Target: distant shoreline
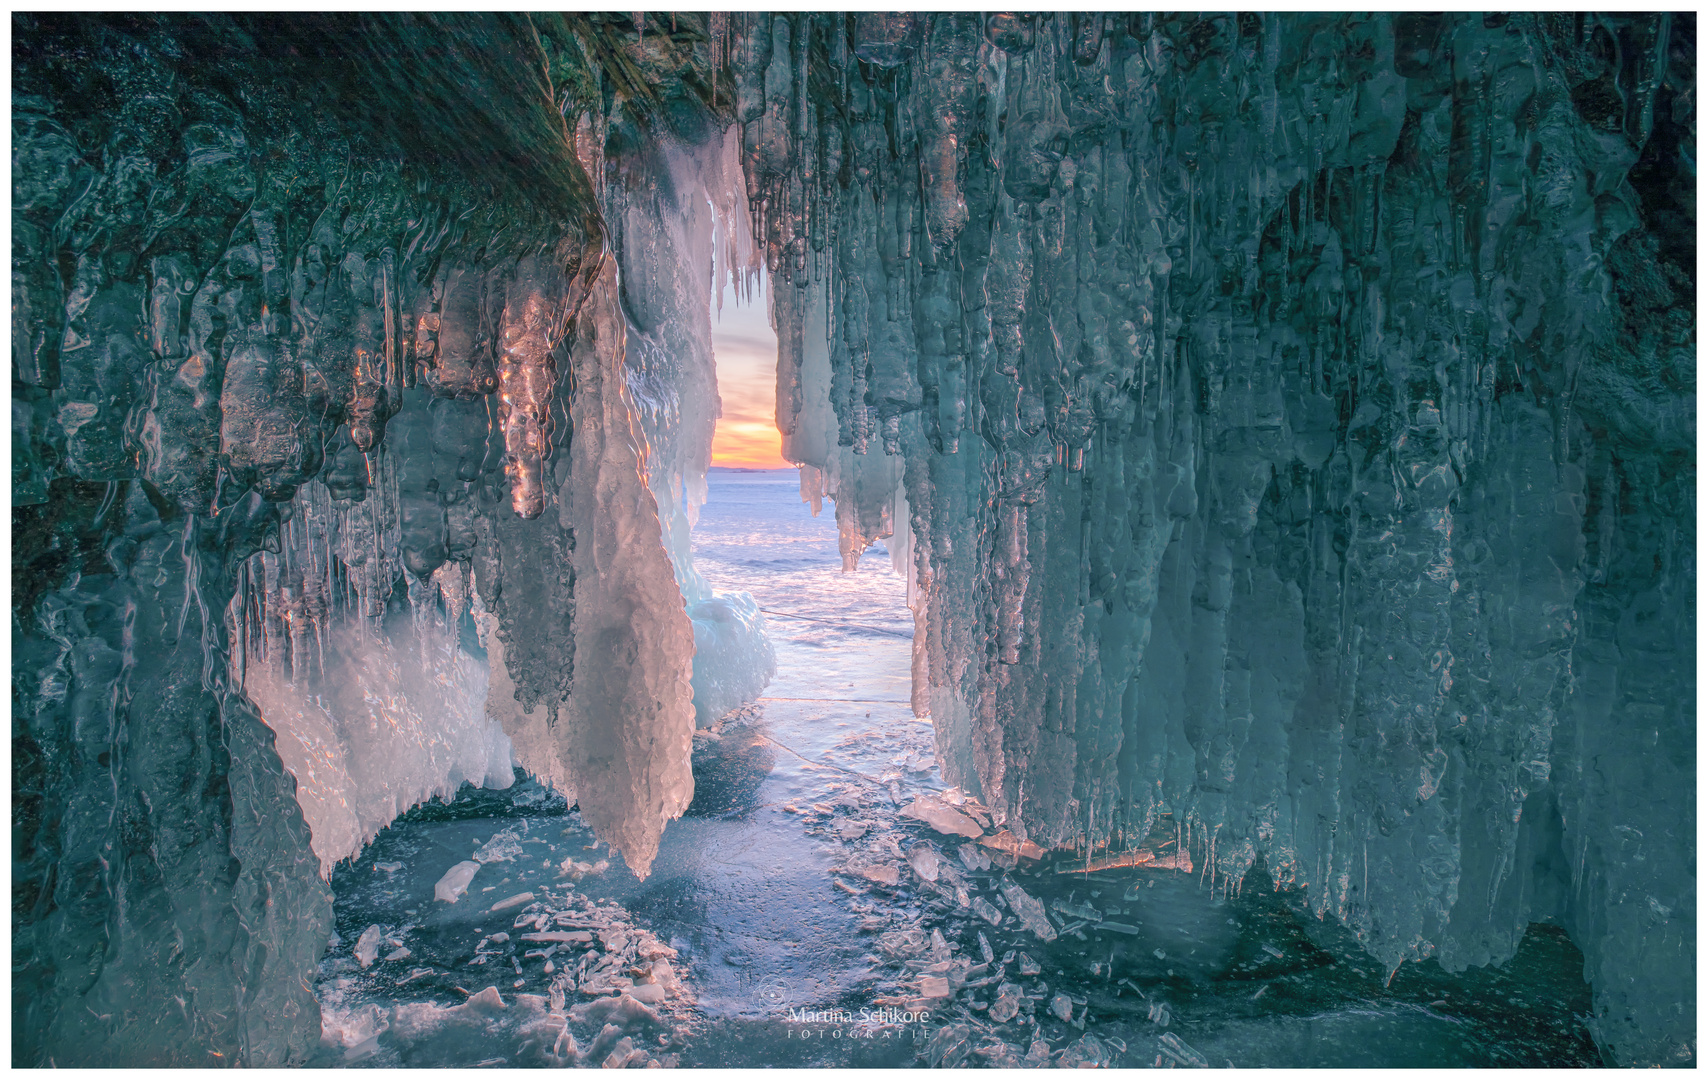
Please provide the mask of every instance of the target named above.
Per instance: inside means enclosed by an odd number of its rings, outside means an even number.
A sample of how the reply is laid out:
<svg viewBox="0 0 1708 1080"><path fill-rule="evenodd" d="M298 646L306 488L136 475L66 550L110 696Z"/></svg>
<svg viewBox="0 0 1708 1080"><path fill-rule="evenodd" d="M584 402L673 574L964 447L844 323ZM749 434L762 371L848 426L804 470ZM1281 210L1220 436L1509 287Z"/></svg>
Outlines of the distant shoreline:
<svg viewBox="0 0 1708 1080"><path fill-rule="evenodd" d="M719 465L714 465L709 466L709 471L715 471L739 473L766 473L789 472L795 471L795 466L782 466L766 468L756 467L746 467Z"/></svg>

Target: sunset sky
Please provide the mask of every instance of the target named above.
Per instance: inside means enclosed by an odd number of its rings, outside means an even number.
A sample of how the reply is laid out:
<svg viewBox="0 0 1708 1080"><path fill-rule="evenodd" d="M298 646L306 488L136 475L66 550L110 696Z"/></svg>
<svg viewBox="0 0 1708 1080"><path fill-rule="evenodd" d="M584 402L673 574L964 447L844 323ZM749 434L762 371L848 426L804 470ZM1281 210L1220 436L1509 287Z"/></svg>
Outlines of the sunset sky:
<svg viewBox="0 0 1708 1080"><path fill-rule="evenodd" d="M726 286L721 313L713 306L713 342L722 414L714 435L712 464L718 466L753 468L784 468L790 465L780 457L780 437L775 424L777 340L768 320L767 297L758 291L751 301L738 304L734 290Z"/></svg>

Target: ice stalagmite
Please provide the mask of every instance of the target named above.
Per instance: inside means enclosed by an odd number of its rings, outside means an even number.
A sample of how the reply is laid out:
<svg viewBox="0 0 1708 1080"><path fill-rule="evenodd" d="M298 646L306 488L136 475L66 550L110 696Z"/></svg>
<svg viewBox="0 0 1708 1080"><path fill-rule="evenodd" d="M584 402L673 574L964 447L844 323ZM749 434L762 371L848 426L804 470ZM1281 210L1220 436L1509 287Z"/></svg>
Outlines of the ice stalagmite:
<svg viewBox="0 0 1708 1080"><path fill-rule="evenodd" d="M1349 927L1387 968L1433 955L1451 970L1509 958L1531 920L1561 919L1586 954L1603 1048L1621 1062L1674 1063L1694 1060L1693 690L1693 261L1694 19L1670 16L867 14L736 18L731 64L781 347L777 417L808 498L834 492L846 552L889 530L888 507L906 505L922 629L914 698L931 712L946 775L979 794L1015 834L1068 849L1141 847L1156 828L1184 835L1208 886L1238 888L1255 865ZM805 81L826 94L778 93Z"/></svg>

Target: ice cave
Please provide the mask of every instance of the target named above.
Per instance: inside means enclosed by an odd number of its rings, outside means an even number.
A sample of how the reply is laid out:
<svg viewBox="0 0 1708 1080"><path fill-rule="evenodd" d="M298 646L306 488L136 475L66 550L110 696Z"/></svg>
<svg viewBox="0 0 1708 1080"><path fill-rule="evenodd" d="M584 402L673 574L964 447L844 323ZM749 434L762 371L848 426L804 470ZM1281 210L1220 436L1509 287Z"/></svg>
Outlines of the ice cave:
<svg viewBox="0 0 1708 1080"><path fill-rule="evenodd" d="M24 1067L1262 1067L1695 1066L1695 15L1691 13L22 13L12 15L12 1064Z"/></svg>

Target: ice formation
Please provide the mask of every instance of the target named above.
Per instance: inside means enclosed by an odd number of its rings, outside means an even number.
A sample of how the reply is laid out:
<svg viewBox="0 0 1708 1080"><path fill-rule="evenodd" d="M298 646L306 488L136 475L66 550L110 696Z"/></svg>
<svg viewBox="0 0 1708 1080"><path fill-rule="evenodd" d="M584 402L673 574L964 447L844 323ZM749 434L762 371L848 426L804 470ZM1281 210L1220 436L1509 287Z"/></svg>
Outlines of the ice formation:
<svg viewBox="0 0 1708 1080"><path fill-rule="evenodd" d="M627 359L625 373L637 423L647 448L646 476L658 508L664 542L693 626L694 656L692 684L697 726L705 729L734 708L756 698L776 672L775 653L766 635L763 615L748 593L714 594L693 566L688 535L706 498L713 432L720 410L711 337L711 290L732 276L740 285L758 265L749 230L738 133L731 129L694 153L663 144L636 151L604 192L605 217L622 260Z"/></svg>
<svg viewBox="0 0 1708 1080"><path fill-rule="evenodd" d="M499 724L487 718L487 666L463 647L469 588L467 569L461 563L445 562L428 579L406 578L407 601L393 613L373 603L400 574L400 567L385 565L383 531L402 517L392 486L382 483L363 502L339 504L320 481L309 481L292 505L296 513L282 528L278 553L258 552L242 567L235 613L237 684L275 734L280 760L296 780L296 791L324 877L406 809L433 796L452 797L464 781L502 790L513 782L511 741ZM364 583L350 583L364 573L373 575ZM387 457L381 471L395 467Z"/></svg>
<svg viewBox="0 0 1708 1080"><path fill-rule="evenodd" d="M45 17L21 26L15 214L14 503L22 509L15 671L20 816L17 1061L32 1064L261 1065L299 1061L318 1035L304 979L326 943L331 909L321 874L409 805L467 782L505 785L513 761L577 799L587 820L645 876L665 823L688 805L696 638L718 662L705 678L705 711L741 702L764 685L768 645L753 605L697 592L692 620L660 530L702 497L716 393L707 330L713 219L724 221L724 273L751 262L738 151L713 85L685 85L673 40L710 72L703 17L620 62L629 16L399 16ZM663 198L699 199L705 211L628 242L601 199L626 192L625 162ZM670 143L708 144L701 187L674 191L635 148L642 130L655 157ZM636 396L649 377L673 399L667 416ZM649 295L682 325L645 323Z"/></svg>
<svg viewBox="0 0 1708 1080"><path fill-rule="evenodd" d="M739 17L730 44L757 237L766 249L779 342L778 422L809 499L833 493L848 553L888 533L905 498L920 618L915 697L936 723L940 761L1022 839L1093 849L1137 847L1155 827L1183 832L1216 888L1237 888L1260 857L1275 882L1301 886L1388 967L1433 954L1449 969L1507 959L1532 919L1562 918L1586 955L1603 1048L1627 1063L1694 1060L1694 622L1693 19L1675 16L904 14Z"/></svg>
<svg viewBox="0 0 1708 1080"><path fill-rule="evenodd" d="M1215 889L1240 888L1256 865L1353 930L1386 967L1433 955L1450 969L1507 959L1531 920L1560 919L1585 955L1602 1049L1621 1063L1694 1062L1694 15L1676 15L856 14L21 15L14 31L14 1039L17 1064L262 1065L300 1061L319 1034L304 982L331 929L323 870L408 804L469 779L502 784L511 759L578 801L585 819L645 875L666 822L689 802L692 728L762 689L772 665L756 605L706 590L686 555L717 407L707 319L714 270L746 279L762 257L779 342L777 421L809 502L833 497L846 562L887 537L915 612L914 709L932 717L944 771L988 806L1005 841L1115 856L1172 829ZM930 1055L965 1056L951 1026Z"/></svg>

